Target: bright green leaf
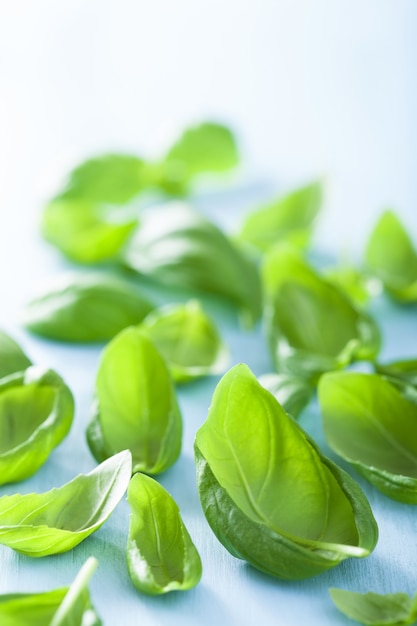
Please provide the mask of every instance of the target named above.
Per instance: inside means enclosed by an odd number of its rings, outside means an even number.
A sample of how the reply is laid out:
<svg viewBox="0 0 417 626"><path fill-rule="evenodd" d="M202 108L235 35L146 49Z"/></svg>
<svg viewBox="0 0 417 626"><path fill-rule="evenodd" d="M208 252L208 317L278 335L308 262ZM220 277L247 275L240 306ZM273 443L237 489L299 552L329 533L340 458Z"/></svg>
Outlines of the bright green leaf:
<svg viewBox="0 0 417 626"><path fill-rule="evenodd" d="M184 304L174 305L167 305L150 313L141 324L141 328L149 337L167 361L171 374L175 382L182 383L205 375L222 373L226 367L229 355L213 322L203 311L199 302L194 299Z"/></svg>
<svg viewBox="0 0 417 626"><path fill-rule="evenodd" d="M320 182L315 182L276 199L250 213L244 222L239 237L264 252L280 241L285 240L304 247L308 242L316 219L322 204L322 186Z"/></svg>
<svg viewBox="0 0 417 626"><path fill-rule="evenodd" d="M351 556L364 557L371 552L377 542L377 527L367 500L353 479L320 453L315 445L293 419L288 416L273 396L263 388L245 365L237 365L227 373L216 388L207 420L197 433L195 444L198 488L203 510L212 529L218 538L233 555L246 560L259 569L280 578L301 579L318 574Z"/></svg>
<svg viewBox="0 0 417 626"><path fill-rule="evenodd" d="M123 451L107 460L86 475L81 474L61 487L40 494L32 493L22 495L18 494L0 497L0 543L8 546L20 553L33 557L40 557L67 551L73 548L103 525L125 493L131 474L131 454L127 451Z"/></svg>
<svg viewBox="0 0 417 626"><path fill-rule="evenodd" d="M341 457L353 464L360 473L386 495L397 500L412 504L417 504L417 441L415 435L417 419L417 405L403 396L398 388L379 375L347 372L335 372L324 375L319 383L318 394L323 417L324 431L329 444Z"/></svg>
<svg viewBox="0 0 417 626"><path fill-rule="evenodd" d="M157 281L170 286L221 296L237 305L249 322L253 324L259 317L262 309L260 280L256 266L250 257L238 247L216 226L186 204L175 203L150 210L144 215L140 226L125 248L123 258L129 267Z"/></svg>
<svg viewBox="0 0 417 626"><path fill-rule="evenodd" d="M297 418L303 409L307 406L311 399L315 388L304 379L284 374L268 373L263 375L258 378L259 383L273 395L288 414L289 413L292 417Z"/></svg>
<svg viewBox="0 0 417 626"><path fill-rule="evenodd" d="M393 361L385 364L377 363L375 364L375 368L378 373L392 379L397 379L412 386L417 387L417 359L408 359L404 360Z"/></svg>
<svg viewBox="0 0 417 626"><path fill-rule="evenodd" d="M0 484L22 480L32 475L45 463L51 452L64 438L69 432L72 422L74 410L74 404L71 392L60 377L54 371L32 366L25 370L0 380Z"/></svg>
<svg viewBox="0 0 417 626"><path fill-rule="evenodd" d="M279 373L286 373L306 378L314 382L324 371L342 368L356 360L374 360L379 350L380 338L378 328L370 316L356 309L340 290L314 272L294 249L288 246L280 246L273 249L266 255L263 267L263 278L267 301L266 310L266 326L271 349Z"/></svg>
<svg viewBox="0 0 417 626"><path fill-rule="evenodd" d="M378 293L378 286L375 281L370 278L365 272L359 270L354 267L342 265L340 266L327 269L325 273L325 278L331 283L337 286L351 301L356 307L363 307L369 302L370 298Z"/></svg>
<svg viewBox="0 0 417 626"><path fill-rule="evenodd" d="M2 331L0 329L0 379L16 372L24 370L30 366L31 362L27 356L24 353L20 347L12 338Z"/></svg>
<svg viewBox="0 0 417 626"><path fill-rule="evenodd" d="M128 499L131 511L127 552L127 558L129 574L135 586L146 594L157 595L176 590L187 590L195 586L201 578L202 569L200 557L182 520L178 506L168 492L153 479L142 474L135 474L131 480L128 489Z"/></svg>
<svg viewBox="0 0 417 626"><path fill-rule="evenodd" d="M379 220L370 236L366 251L366 260L370 268L382 282L390 295L401 302L417 302L417 254L409 235L397 216L392 211L386 211Z"/></svg>
<svg viewBox="0 0 417 626"><path fill-rule="evenodd" d="M61 341L82 342L104 341L111 338L127 326L140 323L154 307L131 282L116 276L97 273L89 273L63 278L44 294L32 300L26 307L24 314L24 325L31 331L44 337Z"/></svg>
<svg viewBox="0 0 417 626"><path fill-rule="evenodd" d="M367 626L405 626L414 624L417 619L417 606L416 601L404 593L398 593L382 595L369 592L364 594L352 592L346 590L331 588L329 591L332 599L337 608L343 613L349 617Z"/></svg>
<svg viewBox="0 0 417 626"><path fill-rule="evenodd" d="M133 327L124 330L107 345L102 354L96 381L96 400L93 407L93 415L87 431L88 443L93 454L97 460L102 460L122 449L130 449L133 457L133 472L140 471L151 474L155 474L165 471L175 462L180 453L182 432L182 420L175 394L174 386L164 359L151 341L138 329Z"/></svg>

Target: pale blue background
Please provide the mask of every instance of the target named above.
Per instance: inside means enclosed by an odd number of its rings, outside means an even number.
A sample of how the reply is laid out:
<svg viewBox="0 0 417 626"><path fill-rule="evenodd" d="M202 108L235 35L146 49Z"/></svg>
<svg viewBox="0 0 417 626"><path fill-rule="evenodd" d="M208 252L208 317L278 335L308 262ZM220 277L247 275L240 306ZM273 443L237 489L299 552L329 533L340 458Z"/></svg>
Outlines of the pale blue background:
<svg viewBox="0 0 417 626"><path fill-rule="evenodd" d="M417 239L417 144L416 109L417 4L411 0L257 0L156 0L152 2L93 0L1 0L0 15L0 324L20 340L34 361L56 368L73 388L78 406L72 433L35 477L19 485L0 488L1 493L47 489L95 466L83 439L100 348L64 347L30 337L19 327L19 311L43 280L69 267L39 236L37 227L41 205L70 164L103 150L126 150L151 155L159 152L179 126L211 116L234 125L240 136L245 165L230 189L198 197L198 204L232 229L243 211L275 190L282 190L318 176L327 178L327 203L316 237L316 248L359 255L374 220L385 206L395 207ZM380 527L380 541L373 555L364 561L350 561L320 577L300 583L280 582L261 574L230 556L212 535L201 512L195 488L192 448L194 433L205 417L216 380L204 380L189 387L179 395L186 426L182 459L161 479L177 500L204 562L203 582L191 592L150 599L137 594L128 580L124 560L128 510L125 501L101 530L69 554L33 561L0 546L0 591L42 590L68 584L88 555L97 555L101 565L92 583L93 599L107 626L181 624L298 625L304 623L320 626L350 623L335 611L326 593L329 586L382 592L416 590L417 530L416 508L391 502L362 481ZM381 299L373 307L384 330L384 358L417 355L416 309L401 309ZM230 315L222 315L213 307L232 352L231 364L243 359L259 374L271 367L260 332L242 335ZM324 446L317 409L312 406L301 421Z"/></svg>

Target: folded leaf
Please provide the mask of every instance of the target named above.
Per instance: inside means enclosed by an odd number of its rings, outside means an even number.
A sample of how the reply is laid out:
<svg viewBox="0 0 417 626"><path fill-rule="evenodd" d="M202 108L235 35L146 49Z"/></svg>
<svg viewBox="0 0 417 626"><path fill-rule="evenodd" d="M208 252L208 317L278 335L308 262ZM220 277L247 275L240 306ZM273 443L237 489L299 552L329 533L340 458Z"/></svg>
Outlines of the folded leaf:
<svg viewBox="0 0 417 626"><path fill-rule="evenodd" d="M87 273L70 277L66 277L52 286L48 292L32 300L26 307L24 314L24 326L34 333L55 340L75 342L85 342L104 341L111 338L127 326L140 323L151 310L153 306L132 283L117 276L95 273Z"/></svg>
<svg viewBox="0 0 417 626"><path fill-rule="evenodd" d="M142 323L140 327L150 338L167 362L172 376L175 382L181 383L210 374L217 374L224 371L229 357L228 352L213 322L204 312L199 302L194 299L183 305L167 305L150 313Z"/></svg>
<svg viewBox="0 0 417 626"><path fill-rule="evenodd" d="M31 365L31 361L29 359L24 353L20 347L12 338L2 331L0 329L0 379L16 372L24 370Z"/></svg>
<svg viewBox="0 0 417 626"><path fill-rule="evenodd" d="M135 474L131 479L128 490L128 499L131 511L127 552L127 558L129 574L135 586L146 594L157 595L176 590L187 590L195 586L201 578L202 570L200 557L182 520L178 506L167 491L153 479L142 474Z"/></svg>
<svg viewBox="0 0 417 626"><path fill-rule="evenodd" d="M0 544L6 545L23 554L33 557L40 557L63 552L70 550L102 526L125 493L131 474L131 454L125 450L105 461L88 474L81 474L65 485L40 494L32 493L22 495L18 494L0 497Z"/></svg>
<svg viewBox="0 0 417 626"><path fill-rule="evenodd" d="M250 257L242 250L232 243L220 229L187 205L178 203L151 209L144 215L140 226L124 250L123 259L129 267L164 284L172 286L220 296L229 300L239 307L249 322L253 324L259 318L262 309L260 280L256 266Z"/></svg>
<svg viewBox="0 0 417 626"><path fill-rule="evenodd" d="M60 377L54 371L32 366L21 372L16 373L0 380L0 484L23 480L35 473L45 462L54 448L63 440L70 430L74 412L74 402L71 392Z"/></svg>
<svg viewBox="0 0 417 626"><path fill-rule="evenodd" d="M42 231L45 238L72 260L81 263L97 263L115 257L137 225L138 219L122 211L121 207L98 204L89 200L81 199L59 199L50 203L45 207L42 218Z"/></svg>
<svg viewBox="0 0 417 626"><path fill-rule="evenodd" d="M195 441L198 489L204 512L211 527L218 538L233 555L246 560L260 570L281 578L300 579L318 574L351 556L364 557L371 552L377 542L377 527L367 500L353 479L322 455L312 441L267 390L263 388L245 365L237 365L225 375L215 391L207 420L197 433Z"/></svg>
<svg viewBox="0 0 417 626"><path fill-rule="evenodd" d="M297 418L303 409L309 404L314 392L314 387L302 378L283 374L270 373L262 375L258 379L259 383L273 395L288 414L289 413L292 417Z"/></svg>
<svg viewBox="0 0 417 626"><path fill-rule="evenodd" d="M102 622L97 615L92 605L88 588L88 584L97 566L97 560L90 556L83 566L71 586L42 593L27 593L9 594L0 596L0 621L3 626L101 626Z"/></svg>
<svg viewBox="0 0 417 626"><path fill-rule="evenodd" d="M102 354L96 381L96 399L94 403L92 419L87 430L87 438L89 446L96 459L100 461L120 450L130 449L133 457L133 472L141 471L151 474L155 474L165 471L175 462L181 452L182 420L175 394L175 390L165 361L151 341L138 329L133 327L124 330L107 345Z"/></svg>
<svg viewBox="0 0 417 626"><path fill-rule="evenodd" d="M380 336L377 326L370 316L355 308L340 290L314 272L293 248L286 246L280 246L273 249L266 255L263 267L263 278L267 301L265 314L267 331L271 350L276 363L277 371L302 377L315 382L324 371L342 368L356 360L374 360L380 347Z"/></svg>
<svg viewBox="0 0 417 626"><path fill-rule="evenodd" d="M399 389L387 380L375 374L345 372L325 374L320 381L318 391L323 418L324 431L329 444L336 453L354 465L359 472L386 495L397 500L412 504L417 504L417 442L415 436L415 429L417 421L417 405L402 395Z"/></svg>
<svg viewBox="0 0 417 626"><path fill-rule="evenodd" d="M264 252L280 241L285 240L300 246L305 246L308 242L312 232L315 221L322 204L322 186L320 182L314 182L277 199L273 200L249 214L243 224L239 237Z"/></svg>
<svg viewBox="0 0 417 626"><path fill-rule="evenodd" d="M386 211L380 218L369 239L366 251L366 260L370 268L383 283L389 294L394 298L402 302L417 302L417 254L410 237L397 216L392 211Z"/></svg>
<svg viewBox="0 0 417 626"><path fill-rule="evenodd" d="M349 617L367 626L404 626L414 624L417 619L417 605L416 598L410 598L406 593L398 593L382 595L369 592L364 594L352 592L346 590L331 588L329 592L334 603L340 611Z"/></svg>

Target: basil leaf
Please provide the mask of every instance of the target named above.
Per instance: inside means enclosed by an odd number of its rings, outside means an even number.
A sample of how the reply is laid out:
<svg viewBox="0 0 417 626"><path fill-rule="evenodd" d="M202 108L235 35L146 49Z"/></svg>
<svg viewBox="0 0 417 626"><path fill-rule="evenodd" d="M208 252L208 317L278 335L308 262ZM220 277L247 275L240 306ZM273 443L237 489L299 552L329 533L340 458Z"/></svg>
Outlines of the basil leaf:
<svg viewBox="0 0 417 626"><path fill-rule="evenodd" d="M406 593L398 593L382 595L370 592L364 594L352 592L346 590L331 588L329 591L332 599L337 608L343 613L349 617L367 626L404 626L414 624L417 618L417 605L416 600L411 598Z"/></svg>
<svg viewBox="0 0 417 626"><path fill-rule="evenodd" d="M377 526L366 498L354 481L321 453L295 421L288 416L273 396L261 386L247 366L239 365L231 369L221 380L215 391L207 420L197 433L195 442L198 488L203 510L213 531L226 548L235 556L244 559L262 571L281 578L300 579L319 574L351 556L364 557L371 552L377 542Z"/></svg>
<svg viewBox="0 0 417 626"><path fill-rule="evenodd" d="M204 122L199 125L186 129L169 150L163 162L166 168L175 172L177 178L181 177L186 181L201 173L220 173L230 170L238 164L239 158L238 151L234 137L230 130L224 126L213 122Z"/></svg>
<svg viewBox="0 0 417 626"><path fill-rule="evenodd" d="M92 606L87 585L97 566L97 560L90 556L83 566L71 586L47 592L30 594L30 593L9 594L0 596L0 619L2 626L101 626L101 622Z"/></svg>
<svg viewBox="0 0 417 626"><path fill-rule="evenodd" d="M114 258L138 224L137 218L124 214L119 207L99 204L83 199L61 200L50 202L44 210L42 218L42 231L45 238L54 245L71 260L81 263L95 263Z"/></svg>
<svg viewBox="0 0 417 626"><path fill-rule="evenodd" d="M322 186L320 182L314 182L277 199L273 200L249 214L243 224L239 237L264 252L283 239L302 247L306 245L310 238L314 224L322 204Z"/></svg>
<svg viewBox="0 0 417 626"><path fill-rule="evenodd" d="M108 340L128 325L140 323L154 307L130 282L119 277L96 273L88 273L60 279L46 294L33 299L26 307L24 314L24 324L26 328L36 334L55 340L75 342L91 342Z"/></svg>
<svg viewBox="0 0 417 626"><path fill-rule="evenodd" d="M0 497L0 543L8 546L20 553L33 557L40 557L63 552L70 550L102 526L125 493L131 474L131 456L128 451L124 451L103 462L87 475L81 474L62 486L40 494L32 493L22 495L18 494Z"/></svg>
<svg viewBox="0 0 417 626"><path fill-rule="evenodd" d="M270 373L262 375L258 379L259 383L273 395L286 412L290 414L292 417L297 418L302 411L309 403L312 397L315 388L303 379L283 374Z"/></svg>
<svg viewBox="0 0 417 626"><path fill-rule="evenodd" d="M24 353L18 344L7 334L0 330L0 379L16 372L24 370L31 365L31 361L29 359Z"/></svg>
<svg viewBox="0 0 417 626"><path fill-rule="evenodd" d="M143 160L134 155L112 154L105 154L85 161L75 168L70 174L64 188L58 195L58 199L82 199L97 203L123 204L131 199L147 186L146 165Z"/></svg>
<svg viewBox="0 0 417 626"><path fill-rule="evenodd" d="M370 236L366 251L366 260L370 268L383 283L385 288L392 297L402 302L417 302L417 253L407 232L397 216L392 211L386 211L379 220Z"/></svg>
<svg viewBox="0 0 417 626"><path fill-rule="evenodd" d="M375 323L367 314L356 309L346 297L337 288L314 272L294 249L287 246L280 246L273 249L266 255L263 267L263 279L267 298L266 313L266 325L270 346L278 372L303 377L315 382L322 373L328 370L340 369L356 360L373 360L377 355L380 345L380 335Z"/></svg>
<svg viewBox="0 0 417 626"><path fill-rule="evenodd" d="M378 373L392 379L397 379L413 386L417 388L417 359L407 359L405 360L394 361L386 364L376 363L375 368Z"/></svg>
<svg viewBox="0 0 417 626"><path fill-rule="evenodd" d="M93 407L93 415L87 430L87 438L89 446L96 459L100 461L116 452L127 448L131 450L133 458L133 472L141 471L151 474L155 474L165 471L175 462L180 453L182 432L182 420L175 394L175 390L165 361L151 341L136 328L131 327L125 330L112 340L103 351L100 362L96 382L96 400Z"/></svg>
<svg viewBox="0 0 417 626"><path fill-rule="evenodd" d="M375 283L368 275L354 267L347 266L334 267L326 270L325 276L328 281L338 287L349 299L355 307L365 307L368 303L371 297L378 293L378 289Z"/></svg>
<svg viewBox="0 0 417 626"><path fill-rule="evenodd" d="M134 474L128 488L128 501L131 508L131 513L127 551L128 570L132 581L139 591L151 595L159 595L175 590L188 590L195 586L201 578L202 568L200 557L182 520L178 506L168 492L153 479L142 474Z"/></svg>
<svg viewBox="0 0 417 626"><path fill-rule="evenodd" d="M164 284L175 287L191 289L200 292L218 295L229 300L239 307L249 323L253 324L259 318L262 309L260 280L257 269L252 259L228 239L220 229L190 207L184 204L177 203L152 209L145 214L137 231L124 250L123 259L129 267Z"/></svg>
<svg viewBox="0 0 417 626"><path fill-rule="evenodd" d="M172 378L176 383L183 383L196 378L211 374L218 374L224 371L228 361L229 355L213 322L204 312L199 302L194 299L183 305L168 305L150 313L141 324L141 328L149 337L167 361Z"/></svg>
<svg viewBox="0 0 417 626"><path fill-rule="evenodd" d="M74 411L74 402L71 392L60 377L54 371L32 366L22 372L16 373L0 380L0 484L23 480L35 473L46 461L54 448L65 438L71 427Z"/></svg>
<svg viewBox="0 0 417 626"><path fill-rule="evenodd" d="M349 373L327 373L320 381L318 390L320 406L322 410L324 431L329 444L336 453L349 462L368 480L386 495L402 502L417 504L417 443L414 435L417 418L417 405L403 396L397 388L385 379L375 374Z"/></svg>

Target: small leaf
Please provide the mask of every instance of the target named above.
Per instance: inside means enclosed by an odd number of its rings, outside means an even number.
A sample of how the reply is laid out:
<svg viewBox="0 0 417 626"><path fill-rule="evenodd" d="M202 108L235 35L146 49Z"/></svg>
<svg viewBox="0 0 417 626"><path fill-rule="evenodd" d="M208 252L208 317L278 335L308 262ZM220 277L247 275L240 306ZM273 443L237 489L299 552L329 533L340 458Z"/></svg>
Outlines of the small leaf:
<svg viewBox="0 0 417 626"><path fill-rule="evenodd" d="M35 334L60 341L83 342L105 341L111 338L127 326L140 323L154 307L138 290L131 282L116 276L96 273L87 273L62 279L55 284L44 294L32 300L26 307L24 314L24 326Z"/></svg>
<svg viewBox="0 0 417 626"><path fill-rule="evenodd" d="M123 451L107 460L86 475L81 474L61 487L40 494L32 493L22 495L18 494L0 497L0 543L8 546L20 553L33 557L40 557L64 552L73 548L103 525L125 493L131 474L131 454L127 451Z"/></svg>
<svg viewBox="0 0 417 626"><path fill-rule="evenodd" d="M295 418L297 418L304 408L307 406L311 399L315 388L302 378L283 374L271 373L262 375L258 379L259 383L273 395L288 414Z"/></svg>
<svg viewBox="0 0 417 626"><path fill-rule="evenodd" d="M0 380L0 484L23 480L34 474L46 461L53 449L65 438L71 427L74 411L74 402L71 392L59 375L52 371L32 366L25 370Z"/></svg>
<svg viewBox="0 0 417 626"><path fill-rule="evenodd" d="M369 300L379 292L378 284L364 272L350 266L341 265L341 266L327 269L325 273L326 280L335 285L347 296L354 306L363 308L368 304Z"/></svg>
<svg viewBox="0 0 417 626"><path fill-rule="evenodd" d="M370 236L366 251L366 260L370 268L383 283L385 288L392 297L401 302L417 302L417 253L406 230L396 215L390 211L385 211L379 220Z"/></svg>
<svg viewBox="0 0 417 626"><path fill-rule="evenodd" d="M399 390L387 380L375 374L367 374L347 372L325 374L319 382L318 394L323 417L323 425L327 441L334 451L347 461L353 464L360 473L386 495L402 502L417 504L417 442L414 434L417 421L417 405L403 396Z"/></svg>
<svg viewBox="0 0 417 626"><path fill-rule="evenodd" d="M0 379L11 374L27 369L31 365L31 361L29 359L24 353L20 347L12 338L2 331L0 329Z"/></svg>
<svg viewBox="0 0 417 626"><path fill-rule="evenodd" d="M407 359L403 360L393 361L385 364L377 363L375 365L376 372L391 379L395 379L411 385L417 388L417 359Z"/></svg>
<svg viewBox="0 0 417 626"><path fill-rule="evenodd" d="M149 337L167 361L171 374L175 382L182 383L202 376L221 373L225 369L229 356L228 352L222 341L214 324L208 316L203 311L199 302L194 299L183 305L168 305L152 312L145 318L140 327Z"/></svg>
<svg viewBox="0 0 417 626"><path fill-rule="evenodd" d="M133 583L141 592L152 595L157 595L176 590L187 590L195 586L201 578L202 570L200 557L182 520L178 506L168 492L153 479L142 474L135 474L130 482L128 490L128 499L131 511L127 552L128 570Z"/></svg>
<svg viewBox="0 0 417 626"><path fill-rule="evenodd" d="M260 250L264 252L280 241L285 240L300 246L305 246L308 242L316 219L322 204L322 186L320 182L315 182L276 199L250 213L244 222L241 230L240 237Z"/></svg>
<svg viewBox="0 0 417 626"><path fill-rule="evenodd" d="M262 309L261 285L257 268L252 259L232 242L220 229L190 207L184 204L174 203L167 206L156 207L144 214L139 228L124 250L123 259L129 267L159 282L170 286L223 297L239 307L249 324L255 323L260 316Z"/></svg>
<svg viewBox="0 0 417 626"><path fill-rule="evenodd" d="M206 518L217 537L233 555L246 560L258 569L275 576L288 579L301 579L318 574L336 565L348 557L365 557L371 552L377 542L377 527L367 500L353 479L322 455L312 441L267 390L263 388L245 365L237 365L222 378L215 391L207 420L197 433L195 444L199 495Z"/></svg>
<svg viewBox="0 0 417 626"><path fill-rule="evenodd" d="M94 404L92 418L87 430L87 438L89 446L96 459L100 461L120 450L130 449L133 457L133 472L141 471L151 474L155 474L165 471L175 462L180 453L182 432L182 421L175 394L175 390L165 361L153 344L139 329L133 327L124 330L107 345L102 354L96 381L96 400Z"/></svg>
<svg viewBox="0 0 417 626"><path fill-rule="evenodd" d="M367 626L405 626L414 624L417 618L417 607L414 600L404 593L398 593L382 595L369 592L364 594L352 592L346 590L331 588L329 592L334 603L339 610L349 617Z"/></svg>

